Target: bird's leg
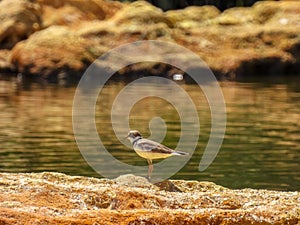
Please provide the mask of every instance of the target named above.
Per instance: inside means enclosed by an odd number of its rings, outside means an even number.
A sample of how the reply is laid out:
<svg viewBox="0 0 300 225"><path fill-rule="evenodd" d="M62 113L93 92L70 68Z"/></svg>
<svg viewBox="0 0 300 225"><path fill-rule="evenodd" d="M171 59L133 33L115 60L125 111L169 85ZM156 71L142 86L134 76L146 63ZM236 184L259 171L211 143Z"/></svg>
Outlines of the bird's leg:
<svg viewBox="0 0 300 225"><path fill-rule="evenodd" d="M151 159L147 159L148 165L149 165L148 170L148 177L147 177L150 182L151 179L153 168L152 160Z"/></svg>

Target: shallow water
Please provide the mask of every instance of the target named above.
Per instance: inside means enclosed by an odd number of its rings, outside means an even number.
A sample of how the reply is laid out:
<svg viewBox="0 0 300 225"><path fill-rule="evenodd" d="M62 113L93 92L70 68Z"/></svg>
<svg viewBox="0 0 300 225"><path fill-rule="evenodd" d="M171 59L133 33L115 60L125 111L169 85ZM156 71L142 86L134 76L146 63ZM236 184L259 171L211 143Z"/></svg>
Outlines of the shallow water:
<svg viewBox="0 0 300 225"><path fill-rule="evenodd" d="M206 99L199 88L195 85L180 85L189 94L197 109L200 125L200 134L195 153L189 161L172 179L200 180L212 181L220 185L232 188L262 188L278 190L300 190L300 90L299 81L291 77L273 82L268 81L260 82L249 81L245 82L220 82L226 103L227 117L227 126L223 144L216 158L205 172L198 172L198 165L208 140L211 128L210 113ZM0 84L0 172L30 172L53 171L61 172L73 175L82 175L100 177L85 161L79 151L74 138L72 124L72 105L76 87L62 87L32 83L19 85L14 79L1 79ZM116 96L125 85L121 83L111 83L103 88L101 93L102 99L97 102L95 119L98 132L105 147L119 160L130 165L146 165L145 160L139 157L127 146L122 143L116 138L111 125L111 107ZM160 98L150 97L137 102L130 112L130 126L135 129L139 129L146 137L150 135L149 122L153 117L160 117L165 121L167 128L166 136L162 143L175 149L180 136L180 117L172 105ZM108 165L109 169L114 170L114 165ZM125 171L115 171L120 174Z"/></svg>

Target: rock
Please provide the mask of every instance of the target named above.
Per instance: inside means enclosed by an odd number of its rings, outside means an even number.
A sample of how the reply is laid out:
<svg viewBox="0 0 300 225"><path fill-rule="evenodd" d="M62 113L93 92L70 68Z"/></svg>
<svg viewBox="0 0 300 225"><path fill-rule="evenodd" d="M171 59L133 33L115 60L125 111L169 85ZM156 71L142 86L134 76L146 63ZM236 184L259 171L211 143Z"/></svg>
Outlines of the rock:
<svg viewBox="0 0 300 225"><path fill-rule="evenodd" d="M299 27L300 23L299 19L300 7L300 2L296 1L291 4L287 1L273 2L265 1L267 2L257 2L253 7L253 14L255 18L256 21L262 24L264 24L268 26L276 26L277 24L277 28L290 26Z"/></svg>
<svg viewBox="0 0 300 225"><path fill-rule="evenodd" d="M220 12L216 7L212 6L205 6L201 7L195 6L189 6L184 9L180 10L175 10L167 11L166 14L166 18L167 18L173 23L175 27L188 29L193 27L196 26L196 27L220 15Z"/></svg>
<svg viewBox="0 0 300 225"><path fill-rule="evenodd" d="M43 27L45 28L49 27L53 25L62 25L71 27L74 26L78 26L81 22L89 19L86 14L79 9L73 6L68 5L58 8L54 8L50 6L45 5L44 7L43 5Z"/></svg>
<svg viewBox="0 0 300 225"><path fill-rule="evenodd" d="M26 40L17 44L12 51L11 62L17 67L18 71L24 75L31 75L43 77L53 81L57 81L60 79L68 79L69 76L73 76L73 78L80 77L85 68L92 63L95 58L104 52L103 48L95 45L95 42L89 39L85 39L76 34L74 31L62 26L53 26L35 33Z"/></svg>
<svg viewBox="0 0 300 225"><path fill-rule="evenodd" d="M77 26L82 22L86 21L101 20L107 19L111 17L119 10L124 6L117 1L93 0L80 1L76 0L48 1L50 0L38 0L43 9L43 26L48 27L52 25L65 25L73 27Z"/></svg>
<svg viewBox="0 0 300 225"><path fill-rule="evenodd" d="M164 23L171 27L173 26L172 22L166 17L165 16L162 10L156 7L145 1L136 1L124 7L113 16L112 20L118 25L134 26L141 25L140 29L144 29L143 25L153 24Z"/></svg>
<svg viewBox="0 0 300 225"><path fill-rule="evenodd" d="M162 181L154 184L158 187L159 187L160 190L162 190L170 192L182 192L181 189L179 189L176 185L175 186L173 182L167 180L163 181Z"/></svg>
<svg viewBox="0 0 300 225"><path fill-rule="evenodd" d="M169 181L178 187L183 192L170 192L163 190L158 190L157 187L143 180L144 185L139 185L142 178L131 175L125 175L114 180L67 176L63 174L45 172L47 173L0 173L0 224L7 224L109 224L213 224L250 224L255 225L262 224L266 225L270 224L299 224L300 218L300 192L285 192L265 190L255 190L251 189L233 190L227 189L210 182L186 181L181 180L175 181Z"/></svg>
<svg viewBox="0 0 300 225"><path fill-rule="evenodd" d="M295 25L299 25L299 21L298 17L299 13L299 3L296 3L296 5L289 4L286 2L279 2L266 1L262 2L258 2L252 7L236 7L225 10L220 16L214 18L209 24L212 25L248 25L252 26L259 25L263 25L274 26L276 23L278 27L279 26L291 24Z"/></svg>
<svg viewBox="0 0 300 225"><path fill-rule="evenodd" d="M296 2L292 5L288 2L271 2L268 1L256 3L252 8L234 8L227 10L217 17L207 21L206 23L195 26L184 32L174 32L173 38L179 43L195 52L204 60L205 60L214 73L220 78L235 79L242 76L295 73L299 73L300 69L299 64L300 60L299 55L300 33L300 18L299 14L300 6L300 2Z"/></svg>
<svg viewBox="0 0 300 225"><path fill-rule="evenodd" d="M131 174L125 174L127 175L122 175L118 177L115 179L116 183L122 185L122 186L135 187L146 188L150 188L154 189L156 187L150 183L147 179L143 177L139 177Z"/></svg>
<svg viewBox="0 0 300 225"><path fill-rule="evenodd" d="M6 48L10 49L18 42L27 38L31 34L36 31L40 29L41 23L41 9L39 4L33 3L29 1L23 0L2 0L0 3L0 48Z"/></svg>
<svg viewBox="0 0 300 225"><path fill-rule="evenodd" d="M234 7L236 8L231 8L226 10L218 17L214 20L210 21L210 25L242 25L253 24L254 20L254 16L252 13L253 8L238 7Z"/></svg>
<svg viewBox="0 0 300 225"><path fill-rule="evenodd" d="M7 73L14 72L14 67L10 62L10 60L9 62L11 52L9 50L5 49L1 49L0 52L0 73Z"/></svg>
<svg viewBox="0 0 300 225"><path fill-rule="evenodd" d="M263 1L256 3L253 7L245 8L238 7L227 10L222 13L213 6L195 6L175 11L164 12L143 0L125 4L108 2L101 0L89 0L93 8L88 5L86 1L68 0L60 1L38 0L43 9L43 24L48 28L37 32L13 48L10 62L17 70L25 75L34 75L54 80L60 77L76 78L75 82L79 79L88 65L96 58L106 51L123 44L141 40L158 40L177 43L193 51L203 59L219 79L234 79L245 76L294 73L300 73L300 2L279 1ZM123 69L118 72L121 78L145 74L149 74L169 77L178 72L185 73L178 68L176 69L159 62L163 61L164 54L157 57L157 63L148 64L144 63L136 64ZM176 55L179 60L185 57L180 53ZM195 67L194 62L188 62L191 68ZM52 24L58 24L66 26L58 28Z"/></svg>

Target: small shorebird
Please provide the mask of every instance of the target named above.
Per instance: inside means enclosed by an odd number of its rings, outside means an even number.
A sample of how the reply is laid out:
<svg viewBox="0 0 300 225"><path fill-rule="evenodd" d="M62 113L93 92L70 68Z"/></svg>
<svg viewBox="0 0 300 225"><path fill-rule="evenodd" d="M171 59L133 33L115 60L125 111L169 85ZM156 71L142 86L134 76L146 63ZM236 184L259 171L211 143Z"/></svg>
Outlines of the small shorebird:
<svg viewBox="0 0 300 225"><path fill-rule="evenodd" d="M142 136L139 131L135 130L131 130L126 137L131 143L133 146L133 148L138 155L147 160L149 166L148 171L148 178L150 181L152 175L153 167L152 160L155 159L168 158L168 157L176 155L181 156L189 155L189 153L177 151L175 151L161 144L154 141L142 138Z"/></svg>

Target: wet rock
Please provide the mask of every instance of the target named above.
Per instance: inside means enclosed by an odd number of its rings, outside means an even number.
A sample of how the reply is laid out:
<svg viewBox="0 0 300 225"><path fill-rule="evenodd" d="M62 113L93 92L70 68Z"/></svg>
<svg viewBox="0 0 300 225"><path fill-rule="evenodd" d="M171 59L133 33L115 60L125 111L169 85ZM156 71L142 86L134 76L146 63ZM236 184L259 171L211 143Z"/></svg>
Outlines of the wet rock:
<svg viewBox="0 0 300 225"><path fill-rule="evenodd" d="M29 1L23 0L2 0L0 3L0 48L6 48L10 49L18 42L27 38L31 34L36 31L40 29L41 23L41 9L39 4L33 3Z"/></svg>
<svg viewBox="0 0 300 225"><path fill-rule="evenodd" d="M91 40L82 38L72 30L62 26L53 26L35 33L26 40L17 44L12 51L11 60L13 64L17 67L18 71L24 75L31 75L43 77L55 81L62 79L66 79L70 76L75 78L81 75L82 71L99 55L104 52L100 45L99 47Z"/></svg>
<svg viewBox="0 0 300 225"><path fill-rule="evenodd" d="M7 224L139 224L225 224L229 225L236 224L271 224L299 224L300 218L300 196L299 192L285 192L265 190L255 190L251 189L233 190L222 187L210 182L186 181L181 180L173 181L168 181L179 188L183 192L173 192L161 190L149 183L143 178L130 175L124 175L114 180L67 176L63 174L45 172L47 173L0 173L0 224Z"/></svg>

